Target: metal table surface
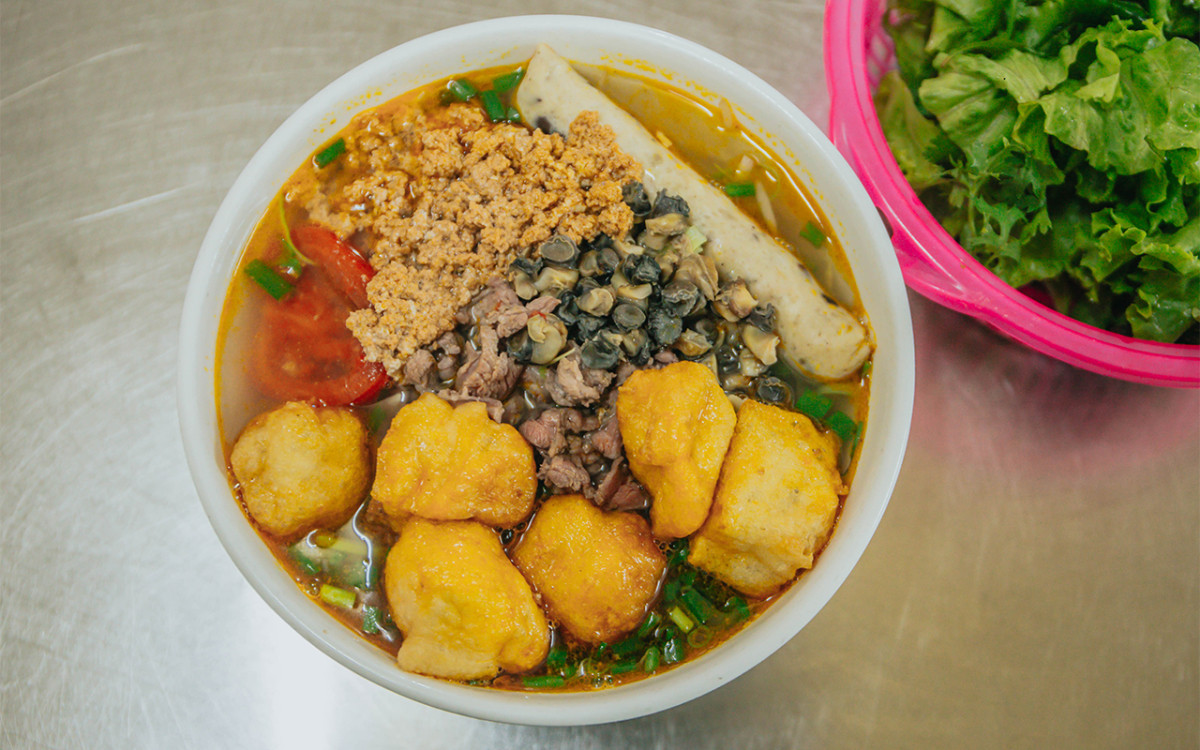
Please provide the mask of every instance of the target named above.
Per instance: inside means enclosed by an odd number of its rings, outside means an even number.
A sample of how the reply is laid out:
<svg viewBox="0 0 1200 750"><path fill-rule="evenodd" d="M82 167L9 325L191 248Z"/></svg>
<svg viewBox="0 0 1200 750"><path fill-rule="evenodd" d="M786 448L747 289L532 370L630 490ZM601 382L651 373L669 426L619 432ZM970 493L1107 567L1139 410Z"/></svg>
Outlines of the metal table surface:
<svg viewBox="0 0 1200 750"><path fill-rule="evenodd" d="M914 297L918 386L911 442L895 495L872 544L846 584L811 624L775 656L732 684L676 710L616 725L554 730L495 724L450 715L396 696L343 669L292 632L241 579L203 516L183 460L174 400L177 325L187 277L206 226L238 171L285 116L324 84L367 57L423 33L475 19L535 11L615 16L668 29L726 54L766 78L822 124L828 111L821 64L821 2L695 2L656 6L635 0L418 4L361 0L355 3L128 0L5 0L0 8L0 283L0 413L3 441L0 456L0 748L478 747L497 748L706 747L1198 747L1200 731L1200 393L1140 387L1079 372L1010 343L963 318Z"/></svg>

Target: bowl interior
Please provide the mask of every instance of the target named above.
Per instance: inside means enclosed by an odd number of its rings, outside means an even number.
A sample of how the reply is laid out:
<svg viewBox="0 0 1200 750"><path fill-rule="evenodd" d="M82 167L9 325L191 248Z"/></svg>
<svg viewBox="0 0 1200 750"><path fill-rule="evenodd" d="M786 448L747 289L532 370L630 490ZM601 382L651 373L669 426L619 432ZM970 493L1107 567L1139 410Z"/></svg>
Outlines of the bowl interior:
<svg viewBox="0 0 1200 750"><path fill-rule="evenodd" d="M309 100L275 132L248 164L220 207L201 248L188 289L181 329L178 399L185 449L203 507L228 553L258 593L296 630L339 662L380 685L430 705L481 718L515 723L575 725L626 719L672 707L730 681L772 653L803 627L832 595L861 555L885 508L900 466L911 417L914 359L909 311L899 268L878 215L848 166L820 131L787 100L742 67L702 47L654 29L605 19L559 16L532 16L481 22L442 31L401 45L355 68ZM527 60L537 43L547 41L569 59L633 72L683 88L715 104L724 93L738 110L740 119L775 150L818 199L844 245L878 341L869 409L858 472L838 527L815 569L802 577L769 611L725 644L697 660L647 680L596 692L557 694L515 693L460 685L402 672L388 655L365 642L313 604L280 567L231 496L217 427L214 378L217 332L225 292L243 246L280 185L312 150L359 112L423 84L466 70Z"/></svg>
<svg viewBox="0 0 1200 750"><path fill-rule="evenodd" d="M1040 352L1083 369L1136 382L1177 387L1200 387L1200 346L1161 343L1131 338L1087 325L1062 314L1006 284L958 244L924 206L910 186L891 153L874 108L873 95L880 76L894 66L894 51L882 24L887 8L887 0L829 0L826 7L824 42L827 82L831 97L830 132L835 144L843 152L894 231L893 240L907 283L919 293L940 304L983 321L1000 332Z"/></svg>

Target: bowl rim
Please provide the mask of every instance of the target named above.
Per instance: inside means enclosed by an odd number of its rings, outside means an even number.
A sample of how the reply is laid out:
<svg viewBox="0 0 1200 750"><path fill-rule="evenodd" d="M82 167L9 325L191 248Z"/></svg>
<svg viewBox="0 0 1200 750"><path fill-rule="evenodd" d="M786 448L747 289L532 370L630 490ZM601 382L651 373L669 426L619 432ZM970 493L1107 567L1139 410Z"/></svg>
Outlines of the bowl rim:
<svg viewBox="0 0 1200 750"><path fill-rule="evenodd" d="M1200 387L1200 346L1149 341L1106 331L1076 320L1046 306L1005 283L956 242L918 198L892 155L873 104L873 91L868 79L867 31L886 11L885 0L826 0L823 37L827 85L830 95L830 135L837 148L846 156L893 230L893 241L908 286L936 303L980 320L1029 347L1074 366L1097 373L1144 384L1173 387Z"/></svg>
<svg viewBox="0 0 1200 750"><path fill-rule="evenodd" d="M915 385L915 359L910 315L898 264L887 248L887 235L866 194L847 163L816 126L788 100L744 67L698 44L657 29L616 20L581 16L536 15L491 19L445 29L403 43L360 64L313 95L268 138L238 176L219 207L200 248L188 286L180 325L177 402L186 457L204 510L227 553L259 596L296 631L332 658L362 676L401 695L438 708L493 721L539 725L583 725L629 719L670 708L709 692L755 666L799 632L832 596L856 564L883 515L900 470L910 426ZM314 127L385 71L399 71L442 48L495 38L552 39L565 28L621 50L647 44L661 45L683 61L679 67L699 66L707 79L722 78L737 82L739 104L754 100L753 110L785 119L805 139L819 165L837 174L827 179L831 191L844 193L854 230L869 238L873 273L881 280L871 322L893 372L871 386L869 426L863 437L858 472L850 492L856 506L842 520L818 564L752 624L712 651L659 675L629 684L597 691L566 693L522 693L467 686L404 672L387 656L385 669L380 667L379 651L312 603L280 566L231 497L219 435L215 434L215 331L229 280L227 255L240 256L244 240L236 230L237 216L249 214L255 225L265 209L253 188L259 173L298 145L307 154L314 146Z"/></svg>

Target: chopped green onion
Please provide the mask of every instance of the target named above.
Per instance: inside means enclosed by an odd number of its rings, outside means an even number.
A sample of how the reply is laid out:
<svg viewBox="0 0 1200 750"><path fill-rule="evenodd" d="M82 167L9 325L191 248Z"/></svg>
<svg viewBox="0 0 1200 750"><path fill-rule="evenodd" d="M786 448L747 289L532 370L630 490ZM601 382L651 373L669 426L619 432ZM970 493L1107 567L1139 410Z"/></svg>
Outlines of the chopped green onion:
<svg viewBox="0 0 1200 750"><path fill-rule="evenodd" d="M663 650L663 661L668 664L676 663L682 660L686 655L686 645L682 635L676 632L664 645Z"/></svg>
<svg viewBox="0 0 1200 750"><path fill-rule="evenodd" d="M348 587L365 589L368 588L367 583L367 564L365 560L350 558L343 566L340 571L339 582Z"/></svg>
<svg viewBox="0 0 1200 750"><path fill-rule="evenodd" d="M658 626L662 619L660 614L656 611L651 611L638 629L636 633L637 638L644 639Z"/></svg>
<svg viewBox="0 0 1200 750"><path fill-rule="evenodd" d="M596 658L600 659L607 655L609 648L609 644L606 642L601 642L596 648L592 655Z"/></svg>
<svg viewBox="0 0 1200 750"><path fill-rule="evenodd" d="M750 617L751 612L747 603L741 596L733 596L728 599L723 607L724 611L734 616L735 622L747 619Z"/></svg>
<svg viewBox="0 0 1200 750"><path fill-rule="evenodd" d="M746 182L740 182L738 183L730 183L724 186L723 190L728 197L750 197L755 195L756 189L754 183Z"/></svg>
<svg viewBox="0 0 1200 750"><path fill-rule="evenodd" d="M319 598L323 601L331 605L346 608L353 608L356 601L356 596L353 592L333 586L329 584L323 584L319 591Z"/></svg>
<svg viewBox="0 0 1200 750"><path fill-rule="evenodd" d="M839 436L843 443L847 444L851 442L857 434L859 427L858 423L842 412L835 412L829 416L826 422L829 429Z"/></svg>
<svg viewBox="0 0 1200 750"><path fill-rule="evenodd" d="M376 405L369 409L367 415L367 420L368 430L372 433L377 433L382 428L387 417L387 412L383 407Z"/></svg>
<svg viewBox="0 0 1200 750"><path fill-rule="evenodd" d="M260 259L254 259L249 262L243 272L254 281L276 300L280 300L293 290L292 284L282 277L273 269Z"/></svg>
<svg viewBox="0 0 1200 750"><path fill-rule="evenodd" d="M677 605L668 608L667 613L671 620L685 633L690 632L695 626L693 620Z"/></svg>
<svg viewBox="0 0 1200 750"><path fill-rule="evenodd" d="M689 647L698 649L702 648L712 642L715 634L712 630L706 627L700 626L687 635L687 642Z"/></svg>
<svg viewBox="0 0 1200 750"><path fill-rule="evenodd" d="M465 102L477 95L478 91L471 83L464 79L456 79L450 81L447 87L452 97L461 102Z"/></svg>
<svg viewBox="0 0 1200 750"><path fill-rule="evenodd" d="M671 566L675 566L680 564L685 561L688 555L688 543L686 539L678 539L670 545L671 554L667 563Z"/></svg>
<svg viewBox="0 0 1200 750"><path fill-rule="evenodd" d="M553 688L562 687L565 683L565 679L562 675L548 674L549 675L526 676L521 679L525 687L534 688Z"/></svg>
<svg viewBox="0 0 1200 750"><path fill-rule="evenodd" d="M316 154L314 161L318 168L323 168L338 158L346 149L346 145L343 138L339 138L321 151Z"/></svg>
<svg viewBox="0 0 1200 750"><path fill-rule="evenodd" d="M643 657L642 664L643 670L648 673L652 673L656 671L660 662L660 657L659 650L655 647L650 647L645 653Z"/></svg>
<svg viewBox="0 0 1200 750"><path fill-rule="evenodd" d="M625 658L640 648L641 644L636 637L630 637L616 644L612 648L612 652L615 657L620 658Z"/></svg>
<svg viewBox="0 0 1200 750"><path fill-rule="evenodd" d="M833 406L833 402L828 397L813 391L807 391L801 394L795 405L796 410L814 419L823 419Z"/></svg>
<svg viewBox="0 0 1200 750"><path fill-rule="evenodd" d="M497 92L505 92L517 86L523 78L524 72L521 68L498 76L493 80L493 89Z"/></svg>
<svg viewBox="0 0 1200 750"><path fill-rule="evenodd" d="M689 587L685 587L680 594L680 598L689 613L701 624L706 624L716 613L715 607L701 594L695 590Z"/></svg>
<svg viewBox="0 0 1200 750"><path fill-rule="evenodd" d="M671 603L677 600L681 586L680 581L676 578L675 578L668 581L664 587L663 592L663 597L664 601Z"/></svg>
<svg viewBox="0 0 1200 750"><path fill-rule="evenodd" d="M297 544L289 548L289 555L304 574L312 576L318 575L322 570L319 563L306 555Z"/></svg>
<svg viewBox="0 0 1200 750"><path fill-rule="evenodd" d="M863 364L861 369L861 373L863 377L867 377L871 374L872 368L872 364L873 360L867 359Z"/></svg>
<svg viewBox="0 0 1200 750"><path fill-rule="evenodd" d="M553 669L559 669L565 666L567 661L568 653L567 649L561 645L557 645L550 650L546 659L547 666Z"/></svg>
<svg viewBox="0 0 1200 750"><path fill-rule="evenodd" d="M808 222L804 228L800 233L803 238L807 240L815 247L819 247L826 241L826 236L822 230L813 222Z"/></svg>
<svg viewBox="0 0 1200 750"><path fill-rule="evenodd" d="M365 605L362 610L363 616L361 629L364 633L373 635L380 633L380 609L369 605Z"/></svg>
<svg viewBox="0 0 1200 750"><path fill-rule="evenodd" d="M496 122L504 120L507 114L507 110L500 100L498 94L492 90L486 90L479 93L479 98L485 112L491 122Z"/></svg>
<svg viewBox="0 0 1200 750"><path fill-rule="evenodd" d="M689 567L681 573L678 579L681 586L685 587L690 586L695 582L698 571L695 567Z"/></svg>
<svg viewBox="0 0 1200 750"><path fill-rule="evenodd" d="M361 539L336 536L333 542L330 546L333 549L359 556L365 556L368 550L366 545Z"/></svg>
<svg viewBox="0 0 1200 750"><path fill-rule="evenodd" d="M505 120L511 123L521 123L521 116L519 112L516 108L510 106L507 111Z"/></svg>
<svg viewBox="0 0 1200 750"><path fill-rule="evenodd" d="M615 663L610 667L609 672L614 675L624 674L625 673L630 672L637 668L639 663L637 659L627 659Z"/></svg>

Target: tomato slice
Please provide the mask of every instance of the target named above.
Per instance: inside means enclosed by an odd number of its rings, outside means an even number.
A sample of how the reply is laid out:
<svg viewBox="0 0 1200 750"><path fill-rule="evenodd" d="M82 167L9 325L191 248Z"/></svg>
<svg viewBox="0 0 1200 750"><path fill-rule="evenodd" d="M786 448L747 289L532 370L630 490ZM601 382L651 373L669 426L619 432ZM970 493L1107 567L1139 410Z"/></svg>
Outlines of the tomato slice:
<svg viewBox="0 0 1200 750"><path fill-rule="evenodd" d="M344 324L351 311L367 306L366 283L374 275L370 264L352 248L339 240L331 231L312 225L304 225L292 230L292 238L299 251L315 264L306 268L290 294L281 301L266 303L255 337L251 369L258 387L265 395L282 400L302 400L330 405L365 403L381 390L388 380L381 364L366 361L361 346Z"/></svg>

